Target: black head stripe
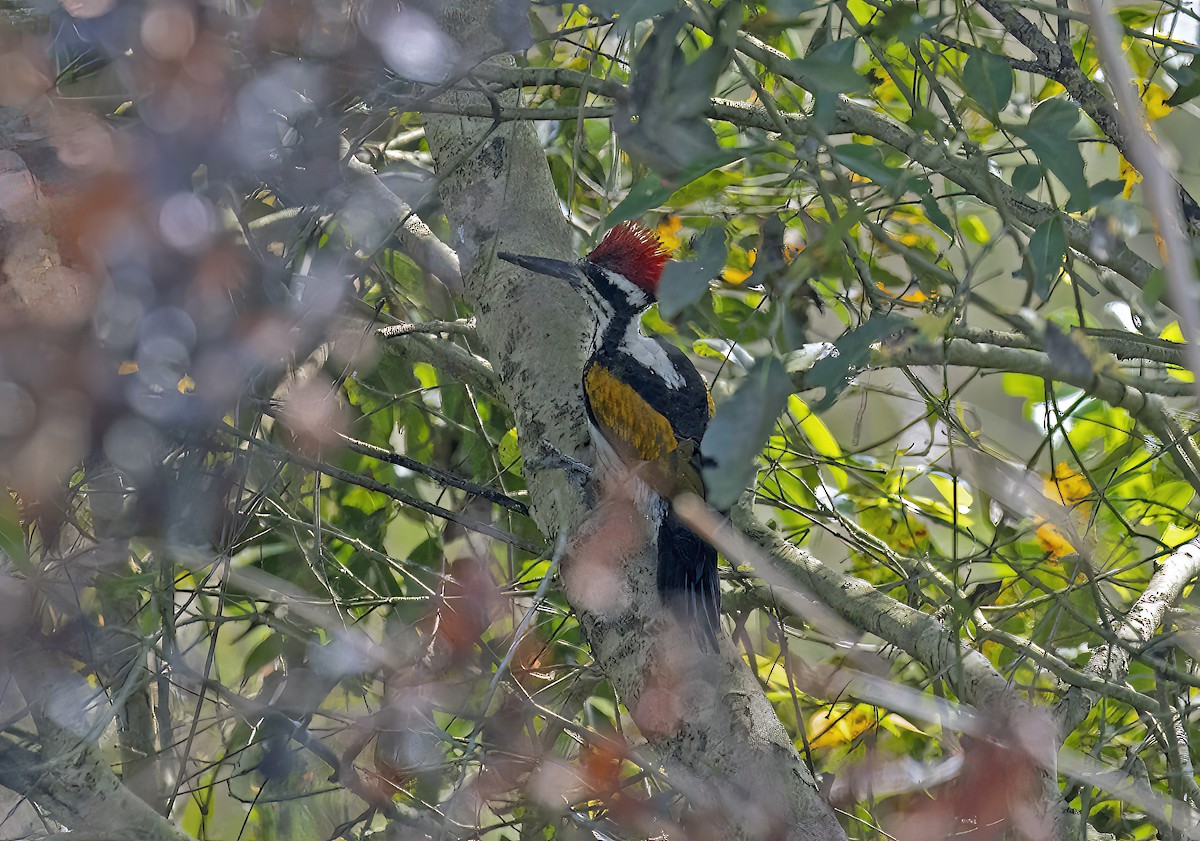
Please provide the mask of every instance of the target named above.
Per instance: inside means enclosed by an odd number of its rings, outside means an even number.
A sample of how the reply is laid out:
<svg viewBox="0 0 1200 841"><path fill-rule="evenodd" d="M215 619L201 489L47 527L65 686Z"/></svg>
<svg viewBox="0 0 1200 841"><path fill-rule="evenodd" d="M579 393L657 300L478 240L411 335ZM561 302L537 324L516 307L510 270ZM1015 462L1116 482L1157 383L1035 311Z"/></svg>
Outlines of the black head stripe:
<svg viewBox="0 0 1200 841"><path fill-rule="evenodd" d="M618 284L605 269L584 260L584 272L600 297L609 302L618 316L631 316L636 315L649 306L654 299L630 281Z"/></svg>

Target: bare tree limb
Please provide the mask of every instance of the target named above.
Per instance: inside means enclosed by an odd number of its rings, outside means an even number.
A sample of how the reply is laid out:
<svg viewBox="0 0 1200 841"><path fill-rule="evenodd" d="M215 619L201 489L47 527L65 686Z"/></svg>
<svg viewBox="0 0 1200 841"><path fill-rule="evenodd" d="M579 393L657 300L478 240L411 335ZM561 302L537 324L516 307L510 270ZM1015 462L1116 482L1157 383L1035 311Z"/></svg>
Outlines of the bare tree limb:
<svg viewBox="0 0 1200 841"><path fill-rule="evenodd" d="M369 202L377 212L389 221L406 253L421 267L436 277L452 291L461 292L462 278L458 257L451 248L441 241L401 198L391 191L367 164L350 157L345 166L348 173L347 186L353 192L356 199Z"/></svg>
<svg viewBox="0 0 1200 841"><path fill-rule="evenodd" d="M1193 541L1181 546L1164 560L1146 588L1115 629L1122 645L1104 644L1093 653L1084 671L1089 675L1109 683L1124 683L1131 663L1152 641L1168 610L1200 573L1200 543ZM1068 691L1056 706L1054 712L1057 725L1064 736L1074 730L1085 718L1100 696L1093 690L1076 687Z"/></svg>
<svg viewBox="0 0 1200 841"><path fill-rule="evenodd" d="M25 635L3 639L6 659L36 724L41 749L37 754L7 739L0 740L0 784L26 796L63 826L93 833L102 826L110 838L137 841L186 841L189 837L122 784L88 733L88 727L68 729L61 720L62 712L83 717L84 710L70 710L71 700L62 703L65 682L76 676L65 658L44 647L31 631Z"/></svg>
<svg viewBox="0 0 1200 841"><path fill-rule="evenodd" d="M1125 409L1159 438L1162 445L1172 456L1186 480L1200 492L1200 452L1191 432L1183 430L1167 409L1160 396L1140 390L1116 377L1094 372L1087 376L1069 370L1067 366L1053 364L1048 356L1035 351L975 343L962 339L953 339L937 344L915 343L880 348L872 354L872 365L883 367L899 367L917 365L957 365L1029 374L1075 386L1114 406ZM798 377L803 384L803 373Z"/></svg>

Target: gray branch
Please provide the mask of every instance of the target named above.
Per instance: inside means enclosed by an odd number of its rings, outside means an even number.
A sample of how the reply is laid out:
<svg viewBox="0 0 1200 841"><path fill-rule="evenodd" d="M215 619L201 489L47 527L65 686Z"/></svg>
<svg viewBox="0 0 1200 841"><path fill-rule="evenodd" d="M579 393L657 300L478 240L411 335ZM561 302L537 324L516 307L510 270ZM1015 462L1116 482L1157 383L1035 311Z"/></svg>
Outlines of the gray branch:
<svg viewBox="0 0 1200 841"><path fill-rule="evenodd" d="M63 709L61 694L74 673L65 658L42 646L31 633L4 639L5 657L37 728L41 750L35 753L8 739L0 739L0 784L29 798L62 826L88 833L102 833L115 841L186 841L187 836L124 785L110 767L87 727L67 729L55 715Z"/></svg>
<svg viewBox="0 0 1200 841"><path fill-rule="evenodd" d="M1108 683L1123 684L1128 674L1130 663L1142 653L1162 623L1167 611L1178 599L1184 590L1200 573L1200 542L1193 541L1181 546L1165 559L1145 590L1115 629L1121 644L1105 644L1093 652L1084 673ZM1086 717L1100 696L1099 692L1074 686L1061 699L1055 709L1055 719L1063 736L1074 730Z"/></svg>

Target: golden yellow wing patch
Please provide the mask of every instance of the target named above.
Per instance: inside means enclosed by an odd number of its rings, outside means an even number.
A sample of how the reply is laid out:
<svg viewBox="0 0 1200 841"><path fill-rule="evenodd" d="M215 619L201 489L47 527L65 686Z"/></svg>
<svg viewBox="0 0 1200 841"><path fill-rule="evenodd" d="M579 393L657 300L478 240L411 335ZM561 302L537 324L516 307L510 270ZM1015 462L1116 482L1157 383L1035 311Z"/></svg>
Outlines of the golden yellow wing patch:
<svg viewBox="0 0 1200 841"><path fill-rule="evenodd" d="M592 365L585 375L584 386L592 413L603 434L623 456L646 461L655 461L676 449L678 443L668 419L654 410L631 386L619 380L599 365Z"/></svg>

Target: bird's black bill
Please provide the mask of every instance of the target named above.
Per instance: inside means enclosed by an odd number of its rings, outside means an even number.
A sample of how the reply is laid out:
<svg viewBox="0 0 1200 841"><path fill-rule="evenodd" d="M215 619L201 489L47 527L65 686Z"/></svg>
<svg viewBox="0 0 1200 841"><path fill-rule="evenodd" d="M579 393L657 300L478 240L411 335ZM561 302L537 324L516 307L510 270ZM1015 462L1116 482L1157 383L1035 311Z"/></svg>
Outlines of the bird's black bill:
<svg viewBox="0 0 1200 841"><path fill-rule="evenodd" d="M519 255L501 251L495 255L501 259L533 272L565 280L574 285L578 283L580 279L579 271L575 263L548 258Z"/></svg>

